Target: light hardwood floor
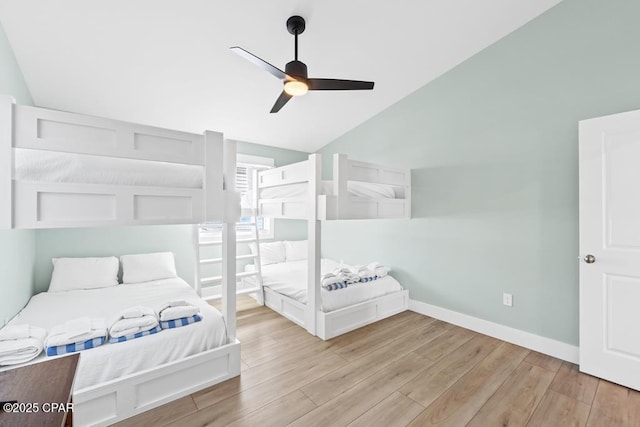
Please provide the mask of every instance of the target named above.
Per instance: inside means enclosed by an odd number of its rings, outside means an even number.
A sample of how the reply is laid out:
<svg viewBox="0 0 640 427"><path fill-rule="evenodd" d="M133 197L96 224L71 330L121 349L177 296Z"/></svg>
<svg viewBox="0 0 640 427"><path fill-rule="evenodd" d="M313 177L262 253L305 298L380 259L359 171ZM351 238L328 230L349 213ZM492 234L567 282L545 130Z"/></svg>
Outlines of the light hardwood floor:
<svg viewBox="0 0 640 427"><path fill-rule="evenodd" d="M120 423L121 426L324 426L564 426L640 426L640 393L578 372L577 366L486 336L408 311L325 342L308 334L301 328L267 308L259 306L248 296L238 300L238 336L242 344L242 376L201 391Z"/></svg>

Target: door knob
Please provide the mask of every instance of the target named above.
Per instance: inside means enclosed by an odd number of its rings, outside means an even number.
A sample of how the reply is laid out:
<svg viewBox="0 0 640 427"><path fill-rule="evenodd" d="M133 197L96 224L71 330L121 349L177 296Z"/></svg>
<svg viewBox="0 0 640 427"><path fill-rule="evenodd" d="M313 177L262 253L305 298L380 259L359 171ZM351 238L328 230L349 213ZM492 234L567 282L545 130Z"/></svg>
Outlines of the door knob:
<svg viewBox="0 0 640 427"><path fill-rule="evenodd" d="M596 259L594 255L589 254L585 256L584 261L589 264L594 263L595 263Z"/></svg>

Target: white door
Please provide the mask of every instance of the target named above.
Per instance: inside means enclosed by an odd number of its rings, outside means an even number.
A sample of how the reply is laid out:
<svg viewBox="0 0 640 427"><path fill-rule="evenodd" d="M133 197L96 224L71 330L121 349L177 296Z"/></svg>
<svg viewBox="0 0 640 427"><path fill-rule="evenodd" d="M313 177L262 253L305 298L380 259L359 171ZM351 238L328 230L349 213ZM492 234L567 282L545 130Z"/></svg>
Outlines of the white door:
<svg viewBox="0 0 640 427"><path fill-rule="evenodd" d="M580 250L580 369L584 372L636 389L640 391L640 110L580 122L579 161L580 175L579 180Z"/></svg>

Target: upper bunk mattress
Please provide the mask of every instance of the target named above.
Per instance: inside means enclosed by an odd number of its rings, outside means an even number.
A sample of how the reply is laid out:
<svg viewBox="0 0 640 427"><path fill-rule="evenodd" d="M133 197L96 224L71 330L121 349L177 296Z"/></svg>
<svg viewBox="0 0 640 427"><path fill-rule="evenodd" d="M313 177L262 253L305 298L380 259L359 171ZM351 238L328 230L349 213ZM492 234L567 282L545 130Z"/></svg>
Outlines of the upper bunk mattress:
<svg viewBox="0 0 640 427"><path fill-rule="evenodd" d="M80 317L105 318L108 324L120 311L133 306L144 305L157 310L162 304L172 300L185 300L199 307L202 315L202 321L124 342L102 345L95 348L81 351L81 355L74 384L74 390L79 390L100 384L104 382L152 368L226 344L227 338L225 323L221 313L199 297L191 287L181 279L175 278L135 284L124 284L106 288L57 292L45 292L33 296L27 305L9 324L13 325L26 324L41 327L49 331L52 327ZM48 359L43 353L30 363Z"/></svg>
<svg viewBox="0 0 640 427"><path fill-rule="evenodd" d="M348 181L347 186L348 193L352 196L356 197L393 199L396 198L402 198L400 188L390 185L356 181ZM260 192L260 199L295 198L303 197L308 194L308 183L305 182L301 183L290 184L264 188ZM321 190L321 194L330 196L334 194L332 181L322 181Z"/></svg>
<svg viewBox="0 0 640 427"><path fill-rule="evenodd" d="M352 284L345 288L331 291L321 288L321 310L326 313L391 293L404 290L395 278L388 275L377 280ZM303 304L307 304L307 281L308 269L306 260L300 260L262 266L262 272L263 286L294 299ZM330 259L321 259L321 274L325 274L340 266L340 262ZM246 270L253 270L254 265L247 265Z"/></svg>
<svg viewBox="0 0 640 427"><path fill-rule="evenodd" d="M14 152L15 164L14 180L33 182L100 184L113 185L152 186L186 188L202 188L203 178L203 166L201 166L143 160L90 155L42 150L36 150L16 148Z"/></svg>

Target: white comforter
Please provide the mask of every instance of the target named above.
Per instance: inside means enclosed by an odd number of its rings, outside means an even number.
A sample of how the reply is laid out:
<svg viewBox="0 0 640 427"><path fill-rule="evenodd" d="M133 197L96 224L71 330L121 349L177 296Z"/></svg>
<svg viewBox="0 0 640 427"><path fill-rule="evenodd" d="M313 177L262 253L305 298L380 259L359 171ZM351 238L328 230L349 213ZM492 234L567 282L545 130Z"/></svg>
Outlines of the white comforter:
<svg viewBox="0 0 640 427"><path fill-rule="evenodd" d="M351 196L358 197L380 199L380 198L389 199L398 198L394 186L385 184L381 184L357 181L348 181L347 186L347 191ZM265 199L292 198L302 197L308 194L308 184L305 182L301 183L290 184L264 188L260 192L260 198ZM328 195L335 195L333 189L333 181L322 181L321 186L321 194Z"/></svg>
<svg viewBox="0 0 640 427"><path fill-rule="evenodd" d="M350 284L347 288L330 291L321 288L321 310L326 313L394 292L404 290L397 280L390 276L386 276L370 282ZM277 292L290 297L305 305L307 301L307 276L308 272L306 259L262 266L263 285ZM321 259L321 275L331 271L341 264L337 261L329 259ZM245 268L249 271L253 270L254 265L249 265Z"/></svg>
<svg viewBox="0 0 640 427"><path fill-rule="evenodd" d="M203 317L202 321L174 329L163 330L159 333L120 343L107 344L91 349L82 351L73 390L79 390L130 374L148 369L226 344L226 328L221 313L198 297L192 288L181 279L175 278L135 284L120 285L107 288L36 294L25 307L9 324L28 324L49 330L54 326L79 317L102 317L109 320L126 308L137 305L144 305L156 309L171 300L184 300L199 307ZM44 353L32 362L36 362L47 358Z"/></svg>
<svg viewBox="0 0 640 427"><path fill-rule="evenodd" d="M14 179L22 181L38 182L100 184L121 185L152 186L190 188L202 188L203 170L201 166L142 160L89 155L41 150L21 149L15 148L15 160Z"/></svg>

